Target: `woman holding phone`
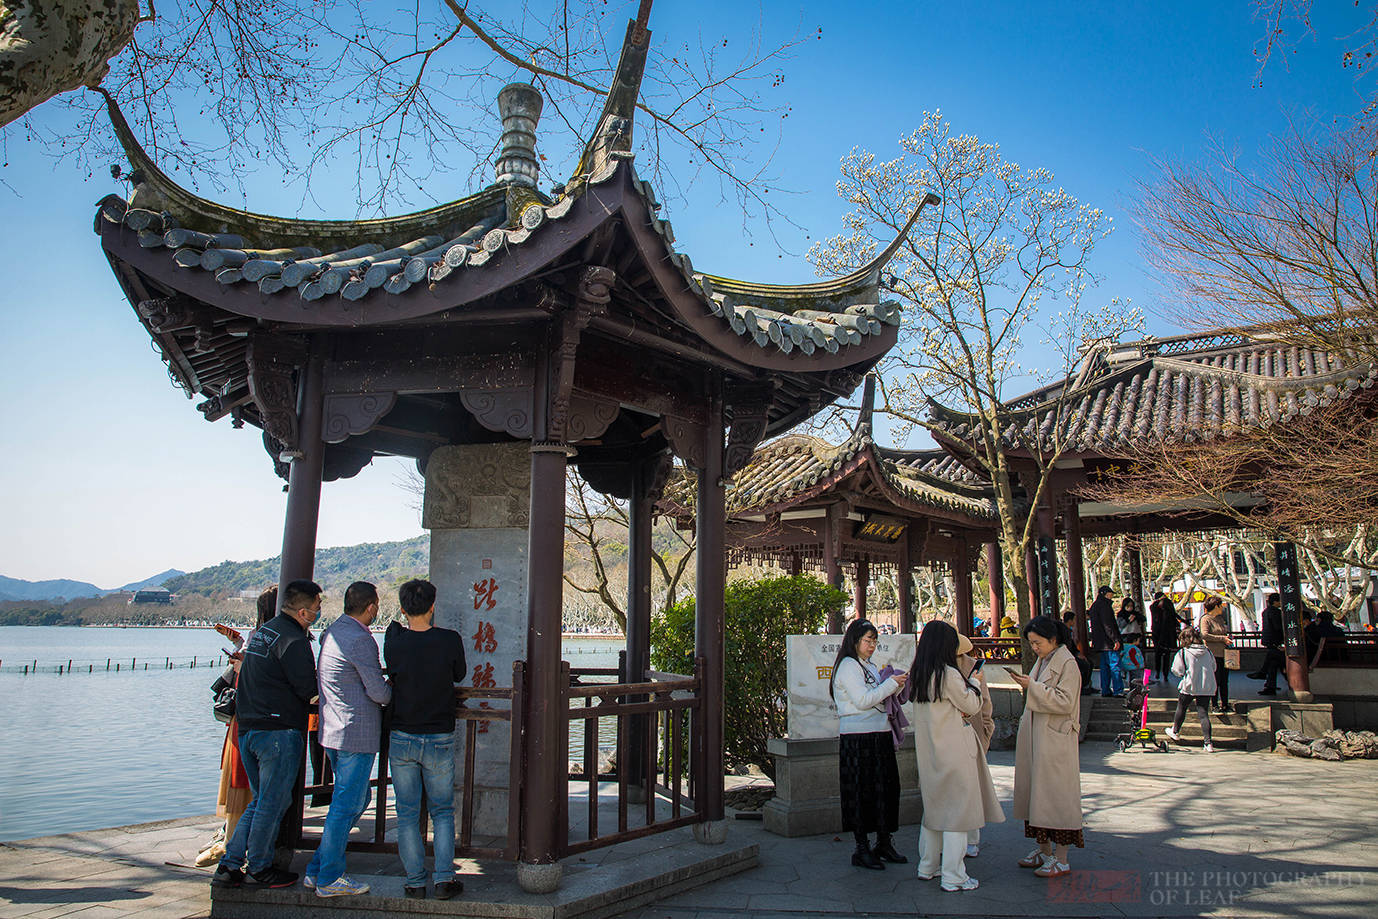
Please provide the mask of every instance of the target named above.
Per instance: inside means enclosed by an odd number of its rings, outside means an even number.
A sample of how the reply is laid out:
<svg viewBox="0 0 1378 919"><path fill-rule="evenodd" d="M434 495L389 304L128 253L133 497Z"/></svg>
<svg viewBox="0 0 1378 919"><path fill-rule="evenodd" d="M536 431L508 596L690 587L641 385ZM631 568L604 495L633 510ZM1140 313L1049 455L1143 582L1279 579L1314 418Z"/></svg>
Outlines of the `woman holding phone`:
<svg viewBox="0 0 1378 919"><path fill-rule="evenodd" d="M958 669L958 649L971 650L972 644L941 619L925 624L918 641L913 668L910 675L913 721L920 786L924 804L920 833L919 879L928 880L941 875L941 888L950 892L975 890L980 884L966 873L965 862L970 832L989 822L1000 822L1004 819L972 720L979 717L985 700L980 684Z"/></svg>
<svg viewBox="0 0 1378 919"><path fill-rule="evenodd" d="M1070 649L1072 634L1063 623L1049 616L1035 616L1023 629L1024 635L1037 659L1029 675L1011 671L1009 676L1027 691L1017 736L1014 796L1014 816L1025 821L1025 836L1035 840L1039 846L1018 862L1020 867L1032 868L1039 877L1054 878L1070 873L1069 846L1084 847L1078 745L1081 675Z"/></svg>
<svg viewBox="0 0 1378 919"><path fill-rule="evenodd" d="M894 849L891 836L898 828L900 784L893 737L885 707L885 700L903 688L909 676L901 672L882 680L872 658L878 644L878 631L868 620L858 618L847 628L835 659L829 687L839 715L839 775L843 828L852 832L857 844L851 860L854 866L883 871L885 862L904 863L908 860ZM875 848L870 847L868 834L876 833Z"/></svg>

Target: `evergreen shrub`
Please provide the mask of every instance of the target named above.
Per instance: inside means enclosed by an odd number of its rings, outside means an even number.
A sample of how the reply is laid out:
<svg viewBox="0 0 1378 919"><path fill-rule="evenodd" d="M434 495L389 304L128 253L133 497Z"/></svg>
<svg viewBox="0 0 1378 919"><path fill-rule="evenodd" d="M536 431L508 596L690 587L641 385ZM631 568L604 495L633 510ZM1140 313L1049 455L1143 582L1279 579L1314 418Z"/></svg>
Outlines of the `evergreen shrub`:
<svg viewBox="0 0 1378 919"><path fill-rule="evenodd" d="M809 575L734 582L725 588L725 713L724 758L727 767L756 764L773 778L775 769L766 752L767 738L785 736L787 681L785 635L820 633L829 612L847 605L847 595ZM695 643L695 600L691 597L673 606L653 619L651 631L652 663L656 670L686 674L692 673Z"/></svg>

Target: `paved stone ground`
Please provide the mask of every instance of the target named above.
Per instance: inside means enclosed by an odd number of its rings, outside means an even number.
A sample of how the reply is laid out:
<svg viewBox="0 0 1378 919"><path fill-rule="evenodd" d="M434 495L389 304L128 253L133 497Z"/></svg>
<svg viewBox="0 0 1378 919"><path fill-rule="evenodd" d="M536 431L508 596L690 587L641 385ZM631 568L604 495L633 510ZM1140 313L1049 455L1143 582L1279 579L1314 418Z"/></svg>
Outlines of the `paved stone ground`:
<svg viewBox="0 0 1378 919"><path fill-rule="evenodd" d="M1044 881L1012 864L1030 848L1013 820L987 829L979 858L968 861L968 871L982 882L978 891L951 895L915 878L916 828L904 828L898 840L912 863L876 873L850 867L851 841L829 835L787 840L764 832L759 822L734 820L734 839L760 843L760 868L625 914L625 919L821 919L831 916L912 917L916 916L1295 917L1373 917L1378 906L1378 760L1333 764L1262 753L1178 751L1168 754L1118 753L1108 744L1086 743L1081 754L1088 848L1072 851L1073 875L1062 880ZM209 915L208 872L188 867L216 820L202 817L0 845L0 919L49 919L53 917L177 919ZM1013 779L1013 753L995 752L991 766L1002 800L1008 803Z"/></svg>

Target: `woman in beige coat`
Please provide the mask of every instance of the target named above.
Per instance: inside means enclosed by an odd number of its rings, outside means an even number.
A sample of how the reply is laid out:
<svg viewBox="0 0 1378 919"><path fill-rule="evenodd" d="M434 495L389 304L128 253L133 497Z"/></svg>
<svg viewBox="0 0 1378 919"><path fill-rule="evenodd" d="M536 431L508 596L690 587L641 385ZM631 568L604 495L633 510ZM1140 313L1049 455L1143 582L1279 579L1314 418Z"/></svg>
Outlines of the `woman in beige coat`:
<svg viewBox="0 0 1378 919"><path fill-rule="evenodd" d="M968 680L957 668L959 637L953 626L936 619L922 629L910 678L918 771L924 806L920 835L918 877L931 880L941 872L941 886L944 891L974 890L979 883L967 875L964 864L969 831L988 823L1004 820L980 743L970 721L979 716L983 700L979 685Z"/></svg>
<svg viewBox="0 0 1378 919"><path fill-rule="evenodd" d="M1069 873L1068 846L1084 847L1080 783L1078 741L1081 674L1070 648L1073 639L1067 626L1052 617L1040 616L1031 620L1022 631L1038 659L1029 675L1012 672L1011 677L1027 691L1017 737L1014 800L1014 818L1025 820L1025 836L1034 839L1040 846L1018 862L1021 867L1033 868L1040 877L1057 877Z"/></svg>
<svg viewBox="0 0 1378 919"><path fill-rule="evenodd" d="M967 637L959 634L959 642L957 664L958 670L971 682L977 684L981 694L982 704L980 712L968 720L976 734L981 751L980 768L988 770L986 758L994 731L993 710L993 701L982 667L984 661L976 656L973 645ZM966 857L971 858L979 856L980 828L969 830L967 837Z"/></svg>

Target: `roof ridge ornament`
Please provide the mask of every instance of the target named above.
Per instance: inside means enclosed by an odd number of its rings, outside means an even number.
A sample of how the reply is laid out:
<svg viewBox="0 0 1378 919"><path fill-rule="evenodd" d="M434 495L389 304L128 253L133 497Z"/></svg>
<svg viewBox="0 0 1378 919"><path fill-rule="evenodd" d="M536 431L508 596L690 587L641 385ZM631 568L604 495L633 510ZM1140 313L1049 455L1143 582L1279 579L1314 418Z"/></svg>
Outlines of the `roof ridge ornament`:
<svg viewBox="0 0 1378 919"><path fill-rule="evenodd" d="M543 108L543 97L536 87L524 82L514 82L504 87L498 94L498 105L502 123L501 151L495 165L495 180L498 185L536 187L539 172L539 162L535 153L536 135L535 131Z"/></svg>

